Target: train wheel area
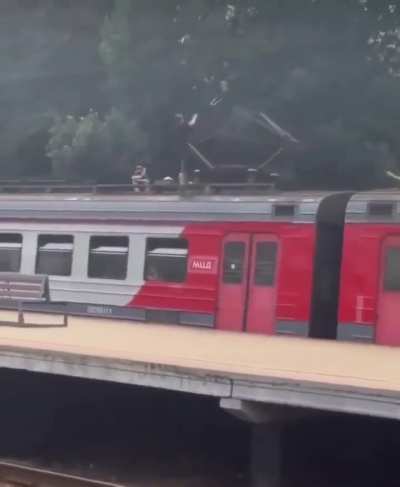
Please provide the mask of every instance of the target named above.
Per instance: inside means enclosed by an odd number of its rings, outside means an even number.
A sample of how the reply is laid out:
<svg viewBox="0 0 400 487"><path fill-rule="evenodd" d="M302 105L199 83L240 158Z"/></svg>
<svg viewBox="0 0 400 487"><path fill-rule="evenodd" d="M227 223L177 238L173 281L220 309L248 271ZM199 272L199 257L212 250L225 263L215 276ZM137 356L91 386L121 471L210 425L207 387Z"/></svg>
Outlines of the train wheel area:
<svg viewBox="0 0 400 487"><path fill-rule="evenodd" d="M0 371L0 383L2 391L0 453L2 459L34 467L126 486L210 486L305 487L310 484L333 487L377 486L384 480L386 486L396 485L397 460L396 453L400 445L400 424L394 421L324 413L303 414L291 419L256 424L240 420L220 408L217 399L123 385L8 370Z"/></svg>

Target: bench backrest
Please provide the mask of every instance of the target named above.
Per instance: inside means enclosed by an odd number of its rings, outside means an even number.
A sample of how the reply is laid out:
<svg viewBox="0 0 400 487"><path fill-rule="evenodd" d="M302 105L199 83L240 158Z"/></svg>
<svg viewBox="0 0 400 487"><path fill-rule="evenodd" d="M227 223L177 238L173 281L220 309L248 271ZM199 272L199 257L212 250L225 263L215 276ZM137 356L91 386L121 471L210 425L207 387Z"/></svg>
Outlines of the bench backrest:
<svg viewBox="0 0 400 487"><path fill-rule="evenodd" d="M17 273L8 273L0 272L0 301L10 301L44 302L49 301L49 294L48 275L28 275Z"/></svg>

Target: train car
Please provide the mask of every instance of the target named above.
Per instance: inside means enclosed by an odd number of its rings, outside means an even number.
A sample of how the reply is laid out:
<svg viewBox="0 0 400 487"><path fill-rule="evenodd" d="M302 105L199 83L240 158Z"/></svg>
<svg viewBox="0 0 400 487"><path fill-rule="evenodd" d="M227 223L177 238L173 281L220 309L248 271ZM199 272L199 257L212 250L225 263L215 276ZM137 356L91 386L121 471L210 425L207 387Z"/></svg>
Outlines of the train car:
<svg viewBox="0 0 400 487"><path fill-rule="evenodd" d="M65 304L68 313L208 327L224 330L332 338L336 337L338 291L344 214L349 195L344 193L292 193L284 194L271 192L265 195L209 195L195 194L190 196L146 194L110 195L75 194L29 194L0 196L0 272L48 275L51 299Z"/></svg>
<svg viewBox="0 0 400 487"><path fill-rule="evenodd" d="M357 194L352 197L347 207L344 236L338 335L338 339L377 343L384 345L400 345L400 328L399 324L400 306L400 191L374 191Z"/></svg>

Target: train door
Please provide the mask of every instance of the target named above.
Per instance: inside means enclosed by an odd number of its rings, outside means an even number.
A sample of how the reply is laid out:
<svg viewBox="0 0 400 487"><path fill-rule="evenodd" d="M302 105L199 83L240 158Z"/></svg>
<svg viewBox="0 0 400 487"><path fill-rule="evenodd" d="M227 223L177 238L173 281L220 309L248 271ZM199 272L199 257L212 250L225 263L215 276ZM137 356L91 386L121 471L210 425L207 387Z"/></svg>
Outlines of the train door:
<svg viewBox="0 0 400 487"><path fill-rule="evenodd" d="M243 330L246 305L249 262L251 236L248 234L231 234L224 238L223 247L223 251L222 268L220 274L220 278L218 304L217 327L221 329L239 331Z"/></svg>
<svg viewBox="0 0 400 487"><path fill-rule="evenodd" d="M277 255L277 243L274 237L266 235L230 234L225 239L223 243L223 255L219 289L217 324L217 328L221 329L239 331L246 330L254 332L273 334L276 295L275 286L275 271Z"/></svg>
<svg viewBox="0 0 400 487"><path fill-rule="evenodd" d="M257 333L274 334L276 291L275 279L278 248L276 239L268 235L257 235L253 237L252 246L248 296L246 326L247 331Z"/></svg>
<svg viewBox="0 0 400 487"><path fill-rule="evenodd" d="M381 272L381 281L378 308L378 313L376 333L376 343L388 345L400 345L400 236L394 236L386 239L383 246Z"/></svg>

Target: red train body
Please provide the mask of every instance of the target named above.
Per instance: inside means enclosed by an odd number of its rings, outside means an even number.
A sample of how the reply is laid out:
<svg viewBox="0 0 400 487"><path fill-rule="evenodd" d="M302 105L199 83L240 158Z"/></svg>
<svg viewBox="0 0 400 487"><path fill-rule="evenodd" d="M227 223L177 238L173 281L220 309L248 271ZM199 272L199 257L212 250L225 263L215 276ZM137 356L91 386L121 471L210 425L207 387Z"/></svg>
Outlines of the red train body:
<svg viewBox="0 0 400 487"><path fill-rule="evenodd" d="M186 281L181 285L173 285L155 281L145 283L128 306L150 310L151 319L167 321L165 310L183 311L192 315L197 314L194 325L202 314L206 323L222 330L256 333L332 338L336 336L337 304L341 243L344 208L349 196L345 194L299 194L294 193L266 198L265 203L263 221L228 221L233 218L226 215L226 221L218 223L212 221L186 225L181 235L188 243L189 255ZM172 322L179 322L179 317L171 317ZM236 265L237 269L230 272L231 265ZM243 207L247 204L245 198L241 203ZM209 214L207 218L213 221L213 215Z"/></svg>
<svg viewBox="0 0 400 487"><path fill-rule="evenodd" d="M188 241L189 252L187 278L184 284L170 284L154 281L145 283L129 305L149 309L169 309L194 313L204 313L212 316L213 325L218 329L236 331L245 331L272 334L276 332L307 335L311 309L313 259L315 250L315 228L314 223L276 222L268 222L188 224L180 236ZM265 275L263 280L262 272L268 273L268 269L257 269L257 252L264 251L269 257L277 259L264 264L271 266L270 275ZM229 275L229 265L237 267ZM236 250L237 254L229 257L228 253ZM225 261L230 258L230 263Z"/></svg>
<svg viewBox="0 0 400 487"><path fill-rule="evenodd" d="M339 339L373 342L384 345L400 345L400 205L400 192L383 191L363 193L353 196L348 205L346 213L340 293L340 304L338 334Z"/></svg>

